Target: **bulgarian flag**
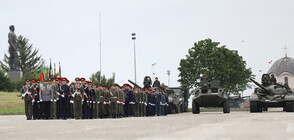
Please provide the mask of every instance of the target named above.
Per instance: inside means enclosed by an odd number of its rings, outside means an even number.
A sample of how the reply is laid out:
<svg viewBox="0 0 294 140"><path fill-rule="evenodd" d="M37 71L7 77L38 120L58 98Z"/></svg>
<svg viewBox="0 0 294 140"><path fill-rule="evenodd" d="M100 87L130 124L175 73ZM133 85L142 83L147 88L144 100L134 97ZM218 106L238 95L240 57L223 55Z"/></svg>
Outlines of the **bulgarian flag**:
<svg viewBox="0 0 294 140"><path fill-rule="evenodd" d="M44 81L45 76L44 73L44 68L42 64L41 68L40 81L40 83L45 84Z"/></svg>
<svg viewBox="0 0 294 140"><path fill-rule="evenodd" d="M113 95L113 93L111 91L110 94L111 98Z"/></svg>

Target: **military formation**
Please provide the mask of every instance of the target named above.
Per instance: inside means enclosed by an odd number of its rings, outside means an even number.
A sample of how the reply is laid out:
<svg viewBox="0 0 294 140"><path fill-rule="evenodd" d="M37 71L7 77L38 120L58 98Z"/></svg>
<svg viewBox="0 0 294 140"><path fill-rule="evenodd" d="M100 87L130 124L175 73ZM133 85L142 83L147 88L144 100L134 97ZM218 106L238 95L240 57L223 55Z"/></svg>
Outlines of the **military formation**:
<svg viewBox="0 0 294 140"><path fill-rule="evenodd" d="M101 84L97 85L90 81L88 81L84 78L75 78L75 82L70 83L67 78L45 78L43 83L35 79L27 79L25 84L21 90L21 96L24 101L25 107L25 112L27 120L46 119L44 120L53 119L87 119L110 118L135 117L156 116L167 116L168 99L165 89L156 88L153 90L149 87L140 88L137 84L133 87L127 83L122 86L114 84L109 87ZM160 83L157 78L153 85L155 88Z"/></svg>

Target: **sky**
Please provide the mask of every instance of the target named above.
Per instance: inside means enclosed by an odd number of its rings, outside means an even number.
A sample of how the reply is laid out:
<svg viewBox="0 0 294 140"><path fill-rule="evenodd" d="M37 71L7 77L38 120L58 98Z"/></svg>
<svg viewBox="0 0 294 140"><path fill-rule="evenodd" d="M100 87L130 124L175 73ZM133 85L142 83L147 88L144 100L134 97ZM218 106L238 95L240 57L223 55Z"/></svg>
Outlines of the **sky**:
<svg viewBox="0 0 294 140"><path fill-rule="evenodd" d="M122 85L129 79L134 81L134 42L130 33L136 33L137 38L135 42L136 52L137 83L142 85L144 76L155 73L162 83L168 84L167 70L171 70L170 81L170 86L181 86L177 81L179 73L178 69L180 60L183 59L195 42L209 38L220 43L230 49L237 50L246 62L249 69L250 67L258 80L271 66L270 61L275 61L285 56L284 46L288 47L287 53L289 57L294 57L294 1L290 0L183 0L77 0L0 0L0 40L1 56L8 51L8 34L10 25L15 25L17 35L22 35L29 39L35 48L39 48L39 52L48 64L51 58L53 63L61 62L62 70L62 75L73 81L75 77L84 77L88 79L92 74L100 69L100 57L99 14L101 14L101 21L102 73L109 77L114 73L116 74L116 82ZM250 95L253 89L245 90L244 95ZM152 67L155 62L156 66Z"/></svg>

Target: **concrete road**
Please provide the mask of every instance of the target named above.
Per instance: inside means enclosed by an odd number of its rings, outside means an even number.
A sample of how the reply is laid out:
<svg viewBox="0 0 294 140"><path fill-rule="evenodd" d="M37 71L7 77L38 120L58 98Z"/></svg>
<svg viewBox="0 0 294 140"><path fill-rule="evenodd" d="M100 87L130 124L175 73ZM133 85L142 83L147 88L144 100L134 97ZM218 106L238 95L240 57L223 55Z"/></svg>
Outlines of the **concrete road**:
<svg viewBox="0 0 294 140"><path fill-rule="evenodd" d="M71 140L76 139L111 139L116 140L121 139L130 140L134 139L143 140L151 139L160 140L170 139L175 140L183 139L186 140L199 140L203 139L212 140L216 139L225 140L239 140L264 139L268 140L273 139L294 140L294 113L289 113L278 111L270 111L265 113L251 114L248 112L232 112L229 114L224 114L221 112L202 112L201 114L195 115L191 113L187 113L172 115L165 117L130 118L116 119L79 120L39 120L29 121L25 120L25 116L0 116L0 140L30 139L67 139Z"/></svg>

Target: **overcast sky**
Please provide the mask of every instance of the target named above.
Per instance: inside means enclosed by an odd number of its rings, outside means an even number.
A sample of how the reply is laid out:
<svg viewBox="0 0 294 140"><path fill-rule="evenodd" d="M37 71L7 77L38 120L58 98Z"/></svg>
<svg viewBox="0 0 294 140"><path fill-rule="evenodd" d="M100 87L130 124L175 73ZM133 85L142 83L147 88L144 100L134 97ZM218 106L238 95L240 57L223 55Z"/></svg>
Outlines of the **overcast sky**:
<svg viewBox="0 0 294 140"><path fill-rule="evenodd" d="M156 62L155 71L161 82L168 84L167 70L171 70L171 86L179 86L178 68L180 59L185 58L188 49L192 47L194 42L208 38L217 41L231 49L237 50L259 80L261 74L259 70L266 73L270 66L269 61L275 61L285 56L284 46L289 47L287 56L294 57L294 0L201 0L110 0L0 0L0 36L1 60L8 49L8 39L9 25L15 25L17 35L22 35L29 38L34 47L38 48L40 53L48 62L51 57L54 63L62 62L62 75L72 80L76 77L84 77L88 79L91 74L99 70L99 13L101 13L102 19L102 73L109 77L116 72L116 82L123 84L129 79L134 80L133 42L131 38L132 31L137 34L136 46L137 62L137 81L142 84L144 75L153 75L152 64ZM245 94L251 94L253 90L247 90Z"/></svg>

